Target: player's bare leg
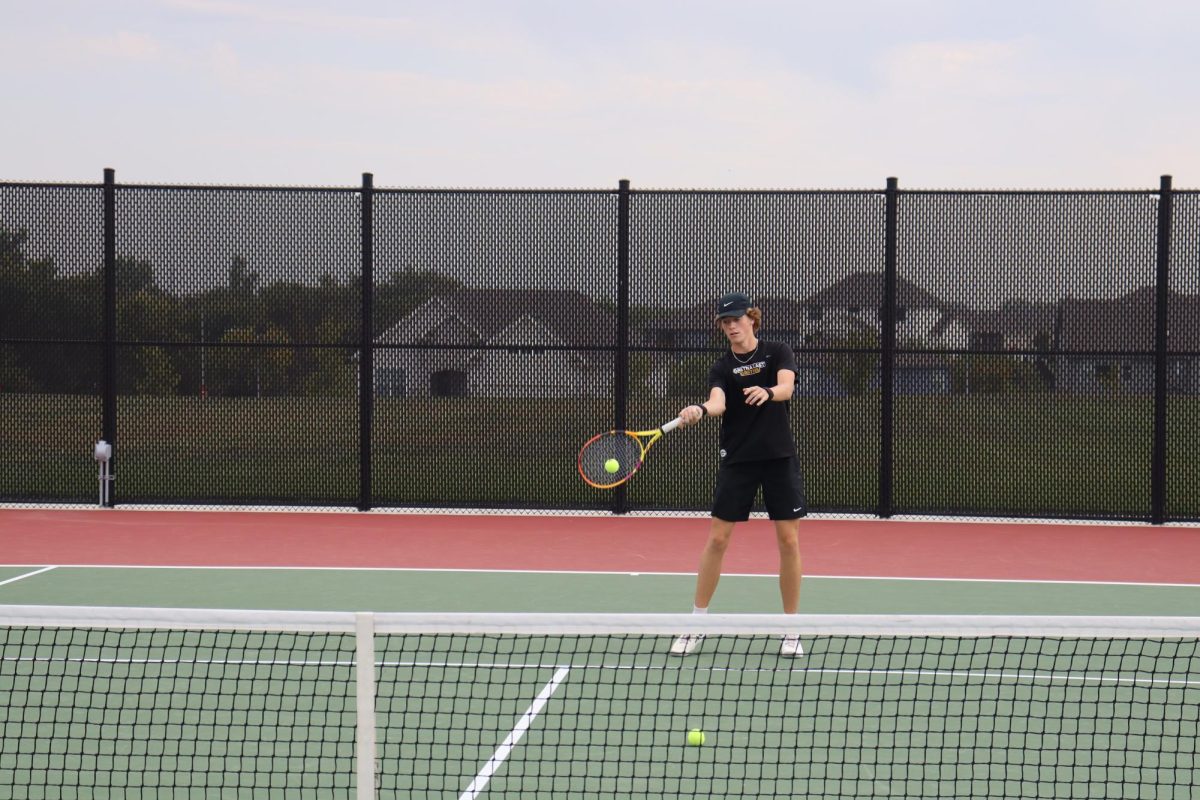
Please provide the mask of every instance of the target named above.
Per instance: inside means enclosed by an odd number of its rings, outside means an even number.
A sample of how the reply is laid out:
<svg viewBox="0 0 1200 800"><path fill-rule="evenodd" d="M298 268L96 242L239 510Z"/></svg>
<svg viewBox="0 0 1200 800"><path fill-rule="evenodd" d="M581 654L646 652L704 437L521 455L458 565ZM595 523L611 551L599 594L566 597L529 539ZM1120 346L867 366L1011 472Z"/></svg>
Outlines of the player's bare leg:
<svg viewBox="0 0 1200 800"><path fill-rule="evenodd" d="M801 559L798 538L800 519L774 521L780 558L779 582L783 611L787 614L796 613L798 609L801 575Z"/></svg>
<svg viewBox="0 0 1200 800"><path fill-rule="evenodd" d="M798 542L799 520L776 520L775 526L780 557L779 583L783 608L785 614L794 614L798 609L799 594L801 579L801 561ZM799 633L785 635L781 644L780 655L787 657L802 657L804 653Z"/></svg>
<svg viewBox="0 0 1200 800"><path fill-rule="evenodd" d="M708 540L702 553L698 572L694 602L696 608L707 608L715 592L721 576L723 559L730 542L735 523L713 517Z"/></svg>
<svg viewBox="0 0 1200 800"><path fill-rule="evenodd" d="M713 517L707 544L702 553L697 578L694 601L696 613L706 613L708 605L715 593L721 574L723 558L729 544L735 523ZM672 645L670 652L674 655L689 655L695 652L705 637L699 633L680 635Z"/></svg>

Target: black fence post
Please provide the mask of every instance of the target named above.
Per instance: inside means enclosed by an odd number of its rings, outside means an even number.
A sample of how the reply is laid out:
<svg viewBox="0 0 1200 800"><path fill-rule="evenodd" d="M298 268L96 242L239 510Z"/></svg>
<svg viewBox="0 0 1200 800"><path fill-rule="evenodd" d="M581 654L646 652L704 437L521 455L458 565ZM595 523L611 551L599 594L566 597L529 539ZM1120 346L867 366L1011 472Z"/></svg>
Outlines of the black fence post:
<svg viewBox="0 0 1200 800"><path fill-rule="evenodd" d="M115 469L119 459L117 448L117 400L116 349L117 327L116 302L116 270L115 169L105 168L103 174L103 297L102 320L102 439L112 445L112 454L109 463L109 485L106 489L105 505L112 508L115 504Z"/></svg>
<svg viewBox="0 0 1200 800"><path fill-rule="evenodd" d="M1172 177L1164 174L1160 179L1156 260L1155 365L1153 440L1151 460L1151 522L1157 525L1166 522L1166 500L1167 400L1168 362L1167 358L1170 300L1169 270L1170 264L1170 239L1172 223Z"/></svg>
<svg viewBox="0 0 1200 800"><path fill-rule="evenodd" d="M360 365L359 382L359 416L360 486L358 505L360 511L370 510L372 503L372 446L374 384L373 376L373 173L363 173L361 195L361 294L359 360Z"/></svg>
<svg viewBox="0 0 1200 800"><path fill-rule="evenodd" d="M896 295L898 178L888 177L885 198L885 254L883 297L880 311L881 329L880 395L880 443L878 516L882 518L892 517L893 511L893 381L895 353L895 319Z"/></svg>
<svg viewBox="0 0 1200 800"><path fill-rule="evenodd" d="M630 181L622 178L619 182L618 200L617 261L617 321L614 381L614 430L627 430L627 406L629 371L629 251ZM618 514L626 513L629 509L626 485L622 484L614 490L612 512Z"/></svg>

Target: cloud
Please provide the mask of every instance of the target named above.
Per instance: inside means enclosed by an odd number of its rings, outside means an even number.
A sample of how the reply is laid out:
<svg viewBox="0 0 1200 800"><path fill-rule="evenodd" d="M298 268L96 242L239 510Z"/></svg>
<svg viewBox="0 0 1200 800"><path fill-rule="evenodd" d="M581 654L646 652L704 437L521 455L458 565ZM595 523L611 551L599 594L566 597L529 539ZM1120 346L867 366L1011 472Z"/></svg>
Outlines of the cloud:
<svg viewBox="0 0 1200 800"><path fill-rule="evenodd" d="M52 47L58 57L67 60L91 59L98 58L108 60L114 59L126 62L151 62L161 60L166 51L161 42L152 36L124 30L101 36L68 36L52 42Z"/></svg>
<svg viewBox="0 0 1200 800"><path fill-rule="evenodd" d="M434 3L427 9L420 4L404 8L401 13L366 14L340 10L316 9L260 2L251 3L234 0L161 0L167 7L195 14L257 25L276 35L292 32L314 32L329 42L332 50L336 40L343 41L347 36L364 40L385 41L391 44L466 55L473 59L485 54L515 57L533 47L534 43L505 21L504 16L486 18L477 14L442 13Z"/></svg>
<svg viewBox="0 0 1200 800"><path fill-rule="evenodd" d="M1008 41L942 42L919 42L894 48L882 59L883 78L888 90L893 93L939 96L954 95L976 98L1025 98L1050 94L1054 89L1045 72L1037 68L1037 52L1030 40Z"/></svg>
<svg viewBox="0 0 1200 800"><path fill-rule="evenodd" d="M1195 185L1197 155L1189 137L1199 125L1194 50L1181 46L1177 33L1195 24L1158 13L1167 46L1140 28L1129 33L1117 23L1140 13L1130 4L989 6L912 0L901 13L882 1L868 15L763 1L733 10L727 3L471 2L429 3L357 0L336 4L299 0L128 0L66 19L32 3L27 24L0 30L0 65L23 77L13 85L17 102L58 131L80 131L94 101L122 104L104 128L111 138L100 147L96 130L86 137L99 158L156 179L164 161L157 153L211 152L223 179L269 182L274 175L341 182L366 167L384 182L417 180L424 185L608 185L625 176L641 187L872 187L897 174L905 186L1142 186L1173 170L1180 186ZM9 126L2 142L26 161L46 145L32 129ZM209 180L200 161L188 161L178 179Z"/></svg>
<svg viewBox="0 0 1200 800"><path fill-rule="evenodd" d="M285 26L303 27L323 31L350 31L375 35L413 32L413 26L406 18L370 16L314 10L295 6L276 6L269 3L249 3L232 0L164 0L163 5L178 10L211 16L252 22L276 27Z"/></svg>

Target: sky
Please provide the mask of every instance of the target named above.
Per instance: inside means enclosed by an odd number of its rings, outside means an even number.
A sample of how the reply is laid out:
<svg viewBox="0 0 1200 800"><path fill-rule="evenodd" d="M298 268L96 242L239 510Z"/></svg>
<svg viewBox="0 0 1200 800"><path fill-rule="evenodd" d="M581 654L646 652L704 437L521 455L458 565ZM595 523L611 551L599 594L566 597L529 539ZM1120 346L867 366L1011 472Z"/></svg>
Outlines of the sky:
<svg viewBox="0 0 1200 800"><path fill-rule="evenodd" d="M895 175L906 188L1157 188L1160 174L1172 174L1176 188L1200 188L1200 4L1191 0L533 0L38 0L0 0L0 61L5 109L0 131L0 181L99 181L105 167L115 168L118 182L259 185L354 186L367 171L381 187L608 188L627 178L635 188L871 189Z"/></svg>

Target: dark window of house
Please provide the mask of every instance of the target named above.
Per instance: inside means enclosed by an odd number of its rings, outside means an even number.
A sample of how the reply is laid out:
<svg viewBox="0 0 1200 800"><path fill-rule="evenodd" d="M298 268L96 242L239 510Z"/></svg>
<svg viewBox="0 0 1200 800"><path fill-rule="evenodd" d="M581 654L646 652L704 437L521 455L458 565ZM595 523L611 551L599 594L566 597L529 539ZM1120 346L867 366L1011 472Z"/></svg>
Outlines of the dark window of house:
<svg viewBox="0 0 1200 800"><path fill-rule="evenodd" d="M435 396L467 396L467 376L465 372L454 370L446 370L431 373L431 393Z"/></svg>
<svg viewBox="0 0 1200 800"><path fill-rule="evenodd" d="M970 337L970 349L980 351L997 351L1003 349L1003 334L996 332L977 331L972 333Z"/></svg>

